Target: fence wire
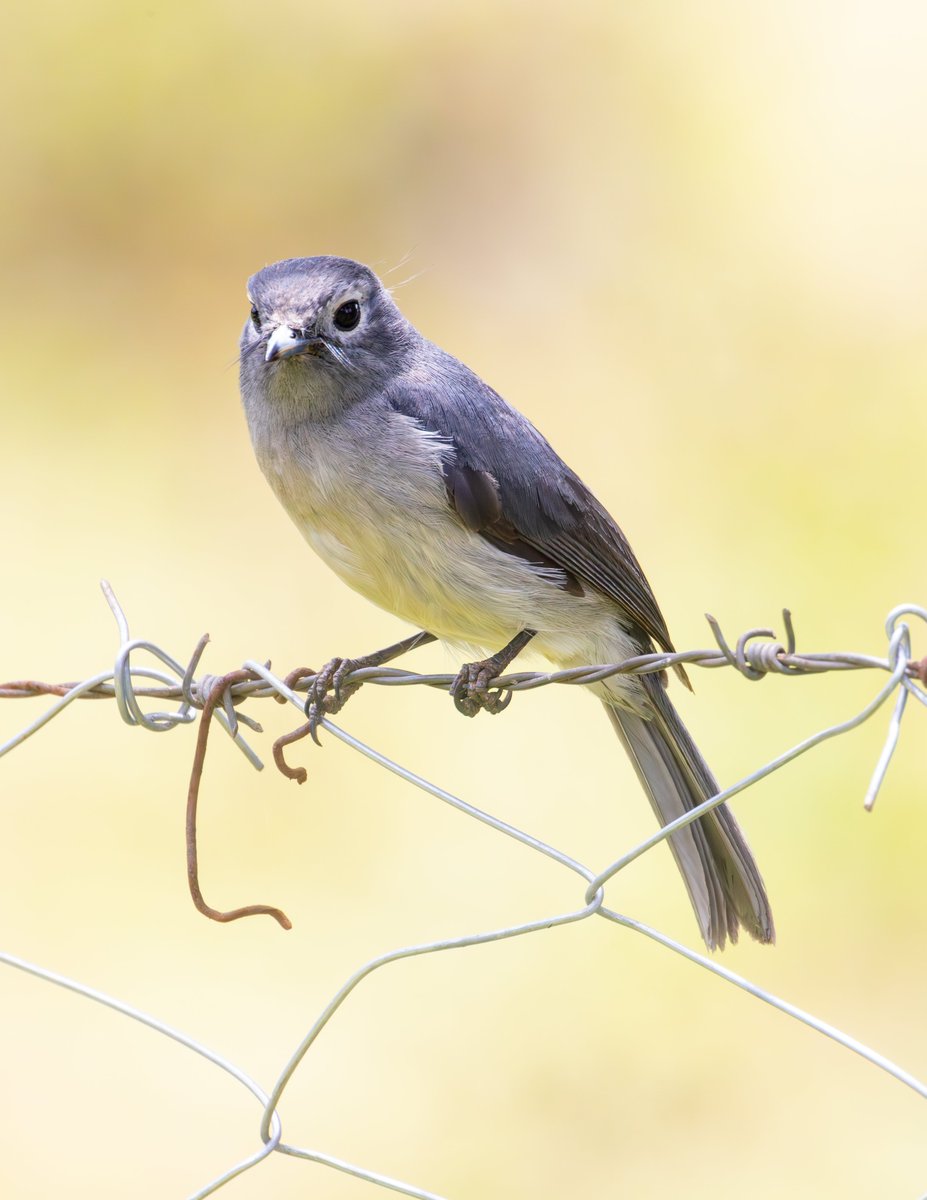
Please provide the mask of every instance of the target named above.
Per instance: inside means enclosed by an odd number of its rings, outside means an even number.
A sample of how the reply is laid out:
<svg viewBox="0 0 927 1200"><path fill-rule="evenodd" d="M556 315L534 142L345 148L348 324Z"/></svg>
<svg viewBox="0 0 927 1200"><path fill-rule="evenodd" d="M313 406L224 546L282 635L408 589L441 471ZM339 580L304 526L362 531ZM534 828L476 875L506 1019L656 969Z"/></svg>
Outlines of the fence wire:
<svg viewBox="0 0 927 1200"><path fill-rule="evenodd" d="M509 673L492 682L491 688L510 693L555 684L581 686L618 674L659 672L677 663L708 668L732 667L751 681L770 673L793 675L852 670L876 670L886 676L872 698L856 715L813 734L640 843L604 868L594 869L406 769L323 717L318 726L388 771L474 819L562 865L585 881L580 904L566 912L546 914L534 921L388 951L361 965L326 1004L268 1092L231 1061L153 1016L83 983L0 950L0 962L104 1005L172 1039L225 1071L253 1095L262 1108L259 1148L192 1193L189 1200L207 1197L276 1152L326 1165L385 1189L426 1200L446 1200L437 1194L317 1150L285 1143L278 1109L285 1090L318 1037L353 990L375 971L400 960L508 939L597 916L641 934L843 1046L927 1099L927 1083L852 1036L653 928L604 905L605 885L621 870L676 831L823 742L856 728L894 699L885 740L862 803L871 809L889 768L909 696L927 707L927 657L914 661L908 617L927 623L927 608L906 603L891 610L885 623L887 646L885 658L844 652L798 653L790 613L783 612L785 643L768 628L749 629L731 646L713 617L707 617L717 645L709 649L642 655L618 664L595 664L563 671ZM120 644L113 667L76 683L56 683L22 680L0 685L0 699L56 698L43 713L0 746L0 758L22 744L78 699L114 699L123 722L158 733L200 721L188 796L188 878L195 905L206 915L220 922L267 914L288 928L289 920L278 908L252 904L224 913L209 907L198 888L196 848L196 805L211 721L214 716L255 768L264 765L241 731L261 732L260 725L240 708L245 702L273 698L302 710L316 673L301 667L280 678L266 665L250 660L225 676L195 675L208 640L204 635L185 664L149 640L131 638L128 622L109 584L102 587L119 628ZM416 674L400 668L368 667L346 674L343 686L366 683L389 687L427 686L448 691L456 676L448 674ZM305 722L273 744L274 762L286 776L303 781L305 769L289 765L286 752L311 731ZM138 666L131 659L144 651L160 666ZM148 711L141 701L171 704L171 708Z"/></svg>

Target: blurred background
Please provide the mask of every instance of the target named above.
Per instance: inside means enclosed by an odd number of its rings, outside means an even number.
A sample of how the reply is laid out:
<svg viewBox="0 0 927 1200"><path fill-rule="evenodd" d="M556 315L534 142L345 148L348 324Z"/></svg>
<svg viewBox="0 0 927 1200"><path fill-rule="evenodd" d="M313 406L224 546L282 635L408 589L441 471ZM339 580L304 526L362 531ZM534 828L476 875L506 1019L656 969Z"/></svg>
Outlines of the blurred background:
<svg viewBox="0 0 927 1200"><path fill-rule="evenodd" d="M900 601L926 602L921 474L927 423L927 9L918 3L430 3L36 2L4 14L0 305L4 572L0 678L79 679L112 665L118 638L97 581L110 578L133 627L183 661L208 629L205 670L219 674L253 656L280 670L381 647L409 631L327 574L276 504L253 461L238 401L235 359L248 275L279 257L332 252L367 261L389 280L406 315L528 414L620 520L644 564L680 649L711 644L703 613L714 612L731 638L792 608L801 648L885 654L884 615ZM366 981L323 1035L284 1099L284 1136L449 1196L912 1197L927 1188L923 1102L865 1062L630 932L592 921L524 939L395 965ZM220 927L195 914L186 892L182 819L194 732L155 737L122 726L111 703L75 707L2 763L2 947L134 1003L222 1052L268 1087L332 993L367 958L402 945L536 919L579 903L572 876L378 770L330 738L291 752L311 773L302 789L268 769L259 774L215 731L201 797L201 881L217 907L262 901L285 907L295 925L287 935L265 918ZM750 789L736 802L776 908L779 946L729 949L723 963L927 1076L924 713L915 705L874 814L861 809L889 712ZM256 1147L258 1105L226 1076L164 1039L84 1000L5 969L0 990L0 1192L7 1196L187 1196ZM366 689L342 716L345 727L433 781L598 868L649 833L651 814L597 704L579 692L552 688L517 698L503 718L463 721L440 693ZM673 694L717 775L730 782L867 702L882 681L876 674L749 683L730 671L695 671L696 695ZM667 852L640 860L609 888L610 904L696 945L696 926ZM229 1197L373 1197L372 1185L279 1156L229 1186ZM250 709L267 731L253 739L263 757L297 714L267 703ZM0 739L43 710L33 701L0 705ZM414 666L451 670L445 651L431 647Z"/></svg>

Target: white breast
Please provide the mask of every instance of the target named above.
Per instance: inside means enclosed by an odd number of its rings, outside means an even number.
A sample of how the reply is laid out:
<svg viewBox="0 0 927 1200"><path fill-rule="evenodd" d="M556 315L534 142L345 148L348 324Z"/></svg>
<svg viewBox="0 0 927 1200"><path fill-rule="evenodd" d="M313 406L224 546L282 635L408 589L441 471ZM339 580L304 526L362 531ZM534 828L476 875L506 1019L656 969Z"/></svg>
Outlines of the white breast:
<svg viewBox="0 0 927 1200"><path fill-rule="evenodd" d="M464 527L449 504L440 467L448 445L412 419L390 411L373 415L368 408L361 417L349 411L335 421L304 423L285 431L251 427L259 463L283 506L317 554L350 586L381 607L443 639L498 650L524 628L537 629L536 649L556 663L609 661L621 636L612 606L592 590L584 597L569 596L541 569L496 548Z"/></svg>

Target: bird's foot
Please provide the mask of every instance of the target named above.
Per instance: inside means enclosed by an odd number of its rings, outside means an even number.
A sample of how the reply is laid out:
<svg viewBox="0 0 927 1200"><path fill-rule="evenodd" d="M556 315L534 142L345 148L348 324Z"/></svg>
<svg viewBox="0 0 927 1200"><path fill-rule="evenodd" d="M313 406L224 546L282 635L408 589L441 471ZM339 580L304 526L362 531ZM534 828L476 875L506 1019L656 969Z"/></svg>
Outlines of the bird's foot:
<svg viewBox="0 0 927 1200"><path fill-rule="evenodd" d="M536 631L527 628L514 637L503 649L487 659L462 666L450 689L457 710L468 717L474 717L482 708L494 715L504 710L511 701L512 693L510 689L504 688L489 689L490 682L498 677L535 635Z"/></svg>
<svg viewBox="0 0 927 1200"><path fill-rule="evenodd" d="M483 709L494 715L503 711L511 701L512 693L509 689L501 688L490 690L489 685L505 668L509 660L499 654L481 661L466 664L461 667L450 689L455 706L459 712L468 717L473 717Z"/></svg>
<svg viewBox="0 0 927 1200"><path fill-rule="evenodd" d="M536 631L527 628L518 634L501 650L494 655L483 660L462 666L450 689L457 710L468 717L474 717L482 708L494 715L503 711L511 701L512 693L509 688L497 688L490 691L489 684L498 677L535 635Z"/></svg>
<svg viewBox="0 0 927 1200"><path fill-rule="evenodd" d="M318 672L309 688L304 710L308 720L310 737L320 746L317 729L324 716L337 714L344 705L362 686L362 681L345 685L345 678L355 670L379 664L370 660L376 656L357 658L334 657Z"/></svg>
<svg viewBox="0 0 927 1200"><path fill-rule="evenodd" d="M308 696L304 709L309 725L309 734L318 745L317 728L324 716L337 713L362 685L363 681L345 684L346 677L356 670L380 666L419 646L435 641L435 636L424 630L384 649L356 658L333 658L316 675L309 689Z"/></svg>

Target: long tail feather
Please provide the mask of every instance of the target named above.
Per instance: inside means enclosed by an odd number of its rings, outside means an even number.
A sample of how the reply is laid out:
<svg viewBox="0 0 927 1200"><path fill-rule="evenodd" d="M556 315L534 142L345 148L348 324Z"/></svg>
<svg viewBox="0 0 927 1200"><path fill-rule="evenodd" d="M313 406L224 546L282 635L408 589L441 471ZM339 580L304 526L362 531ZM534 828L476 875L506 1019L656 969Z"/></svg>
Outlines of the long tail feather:
<svg viewBox="0 0 927 1200"><path fill-rule="evenodd" d="M710 949L722 948L727 940L736 941L740 925L757 941L771 943L775 937L773 920L763 881L751 852L730 810L723 804L667 839L688 890L704 940ZM649 701L647 718L607 699L604 704L632 762L662 826L719 792L716 781L667 696L662 681L654 676L641 676Z"/></svg>

